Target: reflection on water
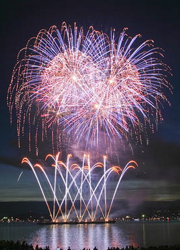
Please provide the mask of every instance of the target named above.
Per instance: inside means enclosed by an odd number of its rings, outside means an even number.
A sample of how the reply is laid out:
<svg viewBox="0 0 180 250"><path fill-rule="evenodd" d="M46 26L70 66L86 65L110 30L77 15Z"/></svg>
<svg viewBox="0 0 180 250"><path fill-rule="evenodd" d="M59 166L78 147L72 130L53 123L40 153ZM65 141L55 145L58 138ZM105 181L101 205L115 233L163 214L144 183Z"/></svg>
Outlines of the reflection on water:
<svg viewBox="0 0 180 250"><path fill-rule="evenodd" d="M56 250L57 246L66 250L69 246L74 250L79 250L85 248L92 249L96 246L100 250L105 250L109 247L124 247L128 245L133 245L134 247L141 246L147 247L151 245L180 244L179 232L180 230L180 222L169 222L171 223L163 222L121 222L113 224L105 224L73 225L45 225L41 226L34 223L0 223L0 240L8 240L21 241L25 240L28 244L32 244L34 247L38 245L43 248L49 246L51 250Z"/></svg>
<svg viewBox="0 0 180 250"><path fill-rule="evenodd" d="M146 247L146 230L145 232L146 228L145 230L145 225L144 222L142 227L143 233L143 242Z"/></svg>
<svg viewBox="0 0 180 250"><path fill-rule="evenodd" d="M128 235L119 227L106 224L104 225L95 225L90 225L53 225L44 227L37 230L32 239L31 243L34 245L38 244L39 245L49 245L51 249L56 249L58 245L61 248L66 249L70 246L73 249L83 249L84 247L90 249L94 248L95 246L99 249L107 249L108 246L118 246L122 247L125 245L129 245L134 243Z"/></svg>

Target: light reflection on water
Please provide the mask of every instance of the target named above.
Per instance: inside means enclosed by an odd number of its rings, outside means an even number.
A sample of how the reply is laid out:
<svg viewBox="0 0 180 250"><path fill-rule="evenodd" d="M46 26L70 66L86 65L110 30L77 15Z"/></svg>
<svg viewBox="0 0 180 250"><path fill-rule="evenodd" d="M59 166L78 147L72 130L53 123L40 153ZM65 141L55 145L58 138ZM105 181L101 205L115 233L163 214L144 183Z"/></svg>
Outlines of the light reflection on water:
<svg viewBox="0 0 180 250"><path fill-rule="evenodd" d="M85 248L92 249L96 246L100 250L105 250L109 247L117 247L121 248L129 245L146 247L152 245L166 245L180 244L179 232L180 230L180 222L169 222L171 223L163 222L119 222L114 224L105 224L73 225L45 225L41 226L34 223L0 223L0 240L8 240L21 241L25 240L28 244L32 244L35 248L36 245L43 248L49 246L51 250L56 250L57 246L66 250L70 245L71 249L78 250Z"/></svg>
<svg viewBox="0 0 180 250"><path fill-rule="evenodd" d="M123 245L128 245L134 243L128 239L128 235L124 233L121 228L118 228L108 224L102 225L95 225L90 225L53 225L44 227L36 231L30 243L34 245L38 244L44 246L49 245L51 249L56 249L58 245L61 248L66 249L70 246L73 249L83 249L84 247L90 249L94 248L95 246L99 249L107 249L108 246L118 246L123 247ZM119 240L122 239L122 242Z"/></svg>

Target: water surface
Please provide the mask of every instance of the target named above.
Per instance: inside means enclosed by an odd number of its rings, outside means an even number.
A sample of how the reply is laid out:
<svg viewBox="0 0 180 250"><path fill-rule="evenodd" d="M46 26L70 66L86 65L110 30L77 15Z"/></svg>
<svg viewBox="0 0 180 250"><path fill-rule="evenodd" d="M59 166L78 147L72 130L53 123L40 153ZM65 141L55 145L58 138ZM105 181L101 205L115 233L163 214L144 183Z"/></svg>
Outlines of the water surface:
<svg viewBox="0 0 180 250"><path fill-rule="evenodd" d="M71 249L78 250L85 248L92 249L96 246L100 250L105 250L109 247L119 247L121 248L129 245L145 247L152 245L155 246L168 244L166 245L180 244L180 239L179 235L180 229L180 222L117 222L114 224L104 224L72 225L38 225L35 223L0 223L0 240L11 240L15 241L19 240L21 241L25 240L28 244L32 244L34 247L38 245L43 248L49 246L51 250L56 250L57 246L66 250L70 245Z"/></svg>

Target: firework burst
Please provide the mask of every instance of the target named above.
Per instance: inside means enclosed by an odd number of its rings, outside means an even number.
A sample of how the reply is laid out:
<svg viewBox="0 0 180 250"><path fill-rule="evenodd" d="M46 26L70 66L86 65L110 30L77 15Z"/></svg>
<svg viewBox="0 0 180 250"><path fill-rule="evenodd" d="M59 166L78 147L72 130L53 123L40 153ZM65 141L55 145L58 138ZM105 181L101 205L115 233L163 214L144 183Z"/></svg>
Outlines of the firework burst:
<svg viewBox="0 0 180 250"><path fill-rule="evenodd" d="M56 145L58 151L60 146L62 138L59 134L64 133L77 142L85 141L98 146L100 135L103 134L104 142L109 142L128 135L130 130L137 131L144 124L151 124L157 122L162 118L159 106L162 102L168 100L162 92L164 87L172 88L166 79L166 72L170 70L160 59L161 54L161 49L153 47L153 41L147 40L134 49L139 34L132 38L127 36L125 28L120 35L118 41L115 40L115 31L111 30L110 37L101 31L97 31L91 26L85 35L83 28L78 29L75 23L73 30L63 22L60 32L56 26L52 26L48 31L43 29L38 33L37 37L30 39L25 47L18 53L17 63L14 68L10 85L8 91L8 104L11 114L14 106L16 110L17 120L17 132L20 146L20 138L24 131L24 124L29 123L29 149L33 137L34 141L37 148L38 142L40 136L43 141L49 130L51 131L52 145ZM41 136L38 135L41 130Z"/></svg>

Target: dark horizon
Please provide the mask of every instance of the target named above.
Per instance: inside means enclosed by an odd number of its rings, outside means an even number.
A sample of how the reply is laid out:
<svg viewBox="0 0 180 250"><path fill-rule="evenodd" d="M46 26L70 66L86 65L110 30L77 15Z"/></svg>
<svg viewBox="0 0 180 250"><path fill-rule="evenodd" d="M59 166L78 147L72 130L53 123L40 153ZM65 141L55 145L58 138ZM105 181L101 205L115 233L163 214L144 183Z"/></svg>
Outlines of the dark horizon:
<svg viewBox="0 0 180 250"><path fill-rule="evenodd" d="M165 215L164 216L169 217L174 215L179 216L180 214L180 200L174 201L158 201L154 202L150 201L145 201L137 206L132 207L132 204L130 204L125 199L120 201L116 201L110 214L110 218L114 218L118 217L121 218L127 216L127 215L135 218L139 217L140 219L144 213L147 218L152 216L159 211L159 216ZM22 219L22 218L26 219L31 216L36 219L38 219L42 216L48 219L50 219L49 215L48 210L44 201L28 201L30 202L24 201L19 202L13 201L15 202L0 202L0 208L1 206L0 215L0 220L4 217L11 217L18 218ZM49 202L50 206L53 206L53 201Z"/></svg>

